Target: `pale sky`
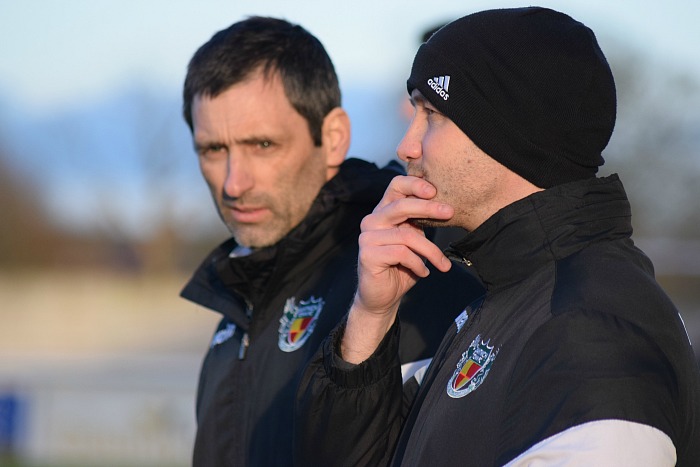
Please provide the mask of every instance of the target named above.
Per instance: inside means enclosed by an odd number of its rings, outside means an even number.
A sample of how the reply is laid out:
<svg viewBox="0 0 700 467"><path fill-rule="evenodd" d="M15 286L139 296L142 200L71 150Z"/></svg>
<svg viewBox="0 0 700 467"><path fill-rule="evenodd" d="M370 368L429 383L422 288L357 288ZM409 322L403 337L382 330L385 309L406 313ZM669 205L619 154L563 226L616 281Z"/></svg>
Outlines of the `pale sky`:
<svg viewBox="0 0 700 467"><path fill-rule="evenodd" d="M430 26L482 9L527 5L519 0L490 1L358 0L338 2L323 0L230 0L226 1L136 0L24 0L1 2L0 10L0 99L10 97L13 103L33 112L58 110L67 105L98 99L134 80L150 87L179 95L184 69L192 53L216 31L251 14L280 16L303 25L324 43L336 65L342 83L358 81L384 84L395 80L400 87L407 75L420 32ZM591 27L597 34L604 50L607 37L613 36L650 53L660 61L659 66L692 63L696 74L700 76L700 3L696 0L668 0L662 2L647 0L561 0L536 3L563 11Z"/></svg>

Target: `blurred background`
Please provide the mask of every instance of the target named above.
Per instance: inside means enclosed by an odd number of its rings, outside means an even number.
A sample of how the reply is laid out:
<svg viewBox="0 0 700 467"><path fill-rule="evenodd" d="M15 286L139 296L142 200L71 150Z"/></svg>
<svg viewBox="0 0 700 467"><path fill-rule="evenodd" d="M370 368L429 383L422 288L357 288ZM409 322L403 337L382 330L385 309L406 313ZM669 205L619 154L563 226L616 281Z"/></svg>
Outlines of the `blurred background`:
<svg viewBox="0 0 700 467"><path fill-rule="evenodd" d="M27 0L0 3L0 466L184 466L189 464L194 430L194 396L199 365L217 320L216 314L178 299L179 290L204 255L226 237L198 170L187 127L180 117L181 87L188 59L213 33L251 14L280 16L303 25L325 43L339 74L344 101L354 123L351 154L383 164L392 158L405 126L405 80L423 32L457 17L486 8L523 5L512 1L355 0L351 2L258 0L184 2L175 0ZM632 200L636 241L655 262L659 280L678 305L693 342L700 342L700 33L700 3L694 0L668 0L662 4L645 0L573 0L538 2L570 14L594 29L616 75L619 97L618 124L607 151L603 174L620 173Z"/></svg>

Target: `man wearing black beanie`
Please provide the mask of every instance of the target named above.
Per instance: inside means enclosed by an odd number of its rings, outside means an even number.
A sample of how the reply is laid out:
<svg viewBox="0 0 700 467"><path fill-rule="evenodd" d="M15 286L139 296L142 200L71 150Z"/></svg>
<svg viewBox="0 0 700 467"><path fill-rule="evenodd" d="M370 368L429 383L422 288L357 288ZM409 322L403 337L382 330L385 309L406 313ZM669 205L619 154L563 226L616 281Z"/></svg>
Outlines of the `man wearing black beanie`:
<svg viewBox="0 0 700 467"><path fill-rule="evenodd" d="M534 7L485 11L461 18L440 29L418 50L407 85L416 114L396 152L408 165L408 176L395 177L376 209L362 221L357 291L346 321L333 331L307 369L297 395L297 460L304 465L697 465L700 461L700 375L685 328L676 308L655 280L651 261L633 244L630 206L618 176L595 177L615 123L616 103L613 75L591 29L567 15L547 9ZM484 296L468 306L449 329L431 364L402 385L396 349L400 340L400 298L428 273L426 259L442 272L451 269L450 258L474 268L488 290ZM443 252L423 236L422 226L462 226L467 235Z"/></svg>

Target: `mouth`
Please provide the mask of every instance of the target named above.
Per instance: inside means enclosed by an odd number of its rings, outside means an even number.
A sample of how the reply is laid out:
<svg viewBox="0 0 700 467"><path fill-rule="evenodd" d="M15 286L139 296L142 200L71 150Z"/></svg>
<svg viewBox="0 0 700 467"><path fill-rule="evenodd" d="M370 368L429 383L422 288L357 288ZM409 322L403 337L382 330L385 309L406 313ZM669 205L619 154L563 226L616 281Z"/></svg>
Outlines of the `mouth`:
<svg viewBox="0 0 700 467"><path fill-rule="evenodd" d="M424 171L420 170L409 170L411 169L407 170L407 175L413 177L422 179L430 183L432 182L426 177L426 173Z"/></svg>
<svg viewBox="0 0 700 467"><path fill-rule="evenodd" d="M424 172L417 167L410 164L409 164L406 170L407 174L407 175L412 176L418 178L425 178L424 176Z"/></svg>
<svg viewBox="0 0 700 467"><path fill-rule="evenodd" d="M265 207L235 206L231 206L229 205L224 208L228 210L235 222L243 224L253 224L261 222L267 216L269 209Z"/></svg>

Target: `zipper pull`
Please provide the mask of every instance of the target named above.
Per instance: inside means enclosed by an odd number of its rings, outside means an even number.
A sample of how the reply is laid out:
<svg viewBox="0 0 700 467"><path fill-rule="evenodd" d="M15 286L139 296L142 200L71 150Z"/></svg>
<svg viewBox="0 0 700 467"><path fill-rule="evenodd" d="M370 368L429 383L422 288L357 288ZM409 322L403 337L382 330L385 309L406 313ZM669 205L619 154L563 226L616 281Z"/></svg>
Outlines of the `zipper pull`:
<svg viewBox="0 0 700 467"><path fill-rule="evenodd" d="M239 349L238 359L240 360L244 360L246 356L247 350L249 346L249 336L247 332L242 336L242 338L241 343Z"/></svg>

